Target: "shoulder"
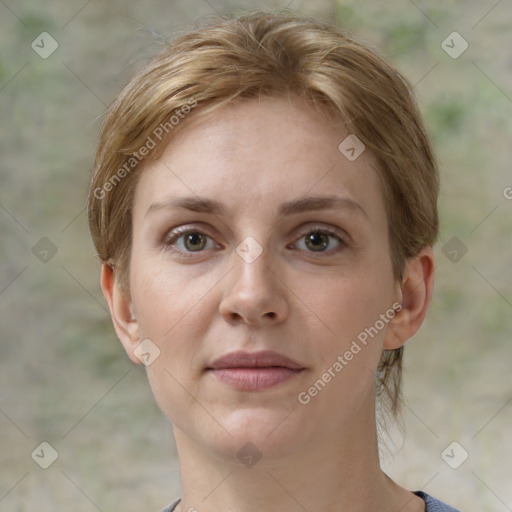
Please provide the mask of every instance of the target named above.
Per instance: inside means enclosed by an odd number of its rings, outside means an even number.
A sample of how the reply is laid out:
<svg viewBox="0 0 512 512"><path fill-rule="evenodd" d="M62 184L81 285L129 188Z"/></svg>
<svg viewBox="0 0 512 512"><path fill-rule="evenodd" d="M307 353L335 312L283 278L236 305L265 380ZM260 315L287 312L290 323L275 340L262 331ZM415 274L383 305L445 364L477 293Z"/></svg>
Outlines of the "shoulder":
<svg viewBox="0 0 512 512"><path fill-rule="evenodd" d="M459 512L458 510L452 507L421 491L417 491L413 493L420 497L425 501L426 505L425 512ZM172 512L180 501L180 499L178 499L172 503L160 512Z"/></svg>
<svg viewBox="0 0 512 512"><path fill-rule="evenodd" d="M435 498L421 491L417 491L413 493L420 497L425 501L426 505L425 512L459 512L458 510L443 502L442 502Z"/></svg>
<svg viewBox="0 0 512 512"><path fill-rule="evenodd" d="M178 499L176 500L161 511L162 512L171 512L175 509L176 505L180 502L180 499Z"/></svg>

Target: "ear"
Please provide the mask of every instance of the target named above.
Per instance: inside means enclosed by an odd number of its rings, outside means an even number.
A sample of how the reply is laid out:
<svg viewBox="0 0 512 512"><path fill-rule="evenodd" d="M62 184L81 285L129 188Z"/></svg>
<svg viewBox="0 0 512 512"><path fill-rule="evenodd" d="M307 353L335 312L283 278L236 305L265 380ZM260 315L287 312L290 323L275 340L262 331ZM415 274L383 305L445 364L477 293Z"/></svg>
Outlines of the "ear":
<svg viewBox="0 0 512 512"><path fill-rule="evenodd" d="M398 301L402 306L389 323L383 348L388 349L396 349L402 346L416 334L424 320L433 294L434 278L434 253L432 247L427 246L416 256L407 260L404 271L403 277L398 289Z"/></svg>
<svg viewBox="0 0 512 512"><path fill-rule="evenodd" d="M134 314L131 298L120 289L116 277L114 268L111 264L103 263L101 270L101 287L109 308L114 327L118 337L131 360L137 364L141 364L141 362L134 354L134 350L140 342L139 329L137 321Z"/></svg>

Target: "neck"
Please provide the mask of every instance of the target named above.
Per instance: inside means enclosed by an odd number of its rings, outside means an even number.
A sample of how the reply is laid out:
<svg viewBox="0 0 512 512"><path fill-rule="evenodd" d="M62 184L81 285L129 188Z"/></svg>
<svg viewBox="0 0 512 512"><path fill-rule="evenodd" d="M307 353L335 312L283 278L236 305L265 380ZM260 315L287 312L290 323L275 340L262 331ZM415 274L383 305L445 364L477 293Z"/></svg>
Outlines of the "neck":
<svg viewBox="0 0 512 512"><path fill-rule="evenodd" d="M197 444L175 426L175 434L180 464L182 491L182 500L177 510L181 512L189 511L214 512L229 510L244 512L278 510L282 512L331 512L335 511L366 512L370 510L398 510L408 512L425 510L421 499L397 485L380 470L374 411L371 418L361 418L362 422L352 422L343 433L333 429L324 436L282 457L274 459L263 457L253 467L246 467L237 460L226 457Z"/></svg>

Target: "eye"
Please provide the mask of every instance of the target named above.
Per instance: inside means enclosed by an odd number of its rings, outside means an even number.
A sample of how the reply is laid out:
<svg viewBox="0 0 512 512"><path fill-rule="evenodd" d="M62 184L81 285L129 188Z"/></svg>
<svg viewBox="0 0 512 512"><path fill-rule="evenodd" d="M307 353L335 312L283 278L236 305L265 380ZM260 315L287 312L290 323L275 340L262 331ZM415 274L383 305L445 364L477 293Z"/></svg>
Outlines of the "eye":
<svg viewBox="0 0 512 512"><path fill-rule="evenodd" d="M337 231L325 228L313 228L305 234L301 236L297 242L293 246L305 251L318 253L331 252L336 252L347 245L342 235L337 233Z"/></svg>
<svg viewBox="0 0 512 512"><path fill-rule="evenodd" d="M164 238L163 242L165 246L177 254L178 257L193 257L194 253L199 253L218 248L220 247L209 235L196 228L186 227L185 228L177 229L170 233ZM294 248L311 253L335 253L347 246L344 235L336 230L322 227L314 227L304 234L293 244L289 247Z"/></svg>
<svg viewBox="0 0 512 512"><path fill-rule="evenodd" d="M194 228L184 228L186 229L176 230L168 235L164 240L164 244L169 247L174 251L181 254L178 256L187 257L191 253L196 253L204 251L206 249L213 249L217 246L210 236Z"/></svg>

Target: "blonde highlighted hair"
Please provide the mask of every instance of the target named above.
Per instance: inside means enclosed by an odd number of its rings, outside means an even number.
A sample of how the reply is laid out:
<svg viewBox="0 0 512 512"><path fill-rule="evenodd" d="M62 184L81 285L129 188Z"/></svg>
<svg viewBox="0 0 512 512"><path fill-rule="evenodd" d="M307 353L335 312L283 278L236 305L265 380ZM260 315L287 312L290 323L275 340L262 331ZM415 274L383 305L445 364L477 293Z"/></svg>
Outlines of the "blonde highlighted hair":
<svg viewBox="0 0 512 512"><path fill-rule="evenodd" d="M122 289L127 293L132 233L131 211L137 178L143 170L146 158L157 158L173 135L186 127L188 119L196 119L237 99L250 99L265 95L295 94L345 127L347 132L356 135L374 155L386 206L393 271L396 279L401 279L406 260L418 254L423 247L435 244L438 231L437 199L439 186L438 171L431 145L407 80L375 52L336 27L288 13L277 14L260 12L231 19L223 19L190 30L178 36L132 78L109 108L100 134L88 200L89 225L93 241L101 261L114 266ZM383 351L377 374L377 396L385 399L394 415L399 411L403 348Z"/></svg>

